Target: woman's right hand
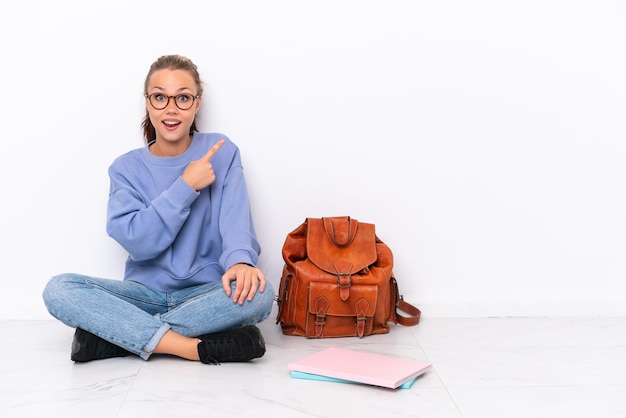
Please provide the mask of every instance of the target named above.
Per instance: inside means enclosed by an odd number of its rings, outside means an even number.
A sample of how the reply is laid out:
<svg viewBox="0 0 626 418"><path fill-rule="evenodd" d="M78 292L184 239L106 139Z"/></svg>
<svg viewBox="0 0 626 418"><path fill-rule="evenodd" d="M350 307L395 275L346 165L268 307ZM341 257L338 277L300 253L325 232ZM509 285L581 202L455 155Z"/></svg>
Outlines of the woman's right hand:
<svg viewBox="0 0 626 418"><path fill-rule="evenodd" d="M208 186L214 182L216 177L213 167L210 160L216 153L224 143L224 139L221 139L212 147L209 150L204 156L197 160L191 162L186 168L182 175L183 180L191 187L195 190L198 191Z"/></svg>

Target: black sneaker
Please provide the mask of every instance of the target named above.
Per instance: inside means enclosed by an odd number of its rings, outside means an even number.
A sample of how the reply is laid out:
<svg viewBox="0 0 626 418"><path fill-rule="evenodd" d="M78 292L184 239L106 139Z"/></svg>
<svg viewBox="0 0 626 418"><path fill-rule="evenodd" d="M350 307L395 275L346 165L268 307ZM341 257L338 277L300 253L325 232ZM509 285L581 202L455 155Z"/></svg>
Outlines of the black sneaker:
<svg viewBox="0 0 626 418"><path fill-rule="evenodd" d="M198 350L201 362L207 364L219 364L222 362L243 362L264 356L265 350L265 341L258 327L253 325L249 325L241 328L203 335L199 336Z"/></svg>
<svg viewBox="0 0 626 418"><path fill-rule="evenodd" d="M132 354L132 353L95 335L83 330L80 328L76 328L72 344L71 360L77 362L86 362L94 360L118 357L124 357Z"/></svg>

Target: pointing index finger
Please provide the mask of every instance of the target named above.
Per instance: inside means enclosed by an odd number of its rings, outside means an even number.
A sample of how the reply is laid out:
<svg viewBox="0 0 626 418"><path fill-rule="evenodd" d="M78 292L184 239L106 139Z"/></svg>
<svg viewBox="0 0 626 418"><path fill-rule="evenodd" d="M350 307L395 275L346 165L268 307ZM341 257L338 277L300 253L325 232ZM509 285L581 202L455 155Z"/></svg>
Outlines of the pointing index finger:
<svg viewBox="0 0 626 418"><path fill-rule="evenodd" d="M220 139L217 143L212 146L205 155L204 158L208 161L214 156L224 143L225 141L224 139Z"/></svg>

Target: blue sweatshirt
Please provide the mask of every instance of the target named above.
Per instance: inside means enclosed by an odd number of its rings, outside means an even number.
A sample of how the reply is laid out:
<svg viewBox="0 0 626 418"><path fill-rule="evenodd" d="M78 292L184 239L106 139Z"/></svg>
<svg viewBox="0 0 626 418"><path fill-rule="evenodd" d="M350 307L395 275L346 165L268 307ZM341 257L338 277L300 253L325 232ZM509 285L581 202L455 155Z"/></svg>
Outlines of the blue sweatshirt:
<svg viewBox="0 0 626 418"><path fill-rule="evenodd" d="M118 156L109 168L110 188L107 211L106 232L121 245L129 254L126 264L124 279L139 282L159 291L171 291L209 282L220 280L226 269L237 263L257 264L260 250L253 224L247 188L238 147L225 136L217 133L194 133L190 147L183 154L173 157L155 157L146 146ZM211 159L216 177L214 183L198 192L193 189L180 177L189 163L202 157L222 137L226 141Z"/></svg>

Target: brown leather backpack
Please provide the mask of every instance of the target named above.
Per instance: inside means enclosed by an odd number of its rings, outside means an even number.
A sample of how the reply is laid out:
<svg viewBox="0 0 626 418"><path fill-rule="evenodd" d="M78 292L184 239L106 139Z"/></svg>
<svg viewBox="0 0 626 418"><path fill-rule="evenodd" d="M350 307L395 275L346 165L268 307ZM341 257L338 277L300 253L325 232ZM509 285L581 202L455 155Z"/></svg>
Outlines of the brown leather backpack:
<svg viewBox="0 0 626 418"><path fill-rule="evenodd" d="M419 309L405 301L398 293L398 286L393 273L393 256L390 248L376 236L374 224L360 222L348 216L337 217L309 218L287 236L282 251L284 265L277 298L278 310L277 321L281 326L283 334L319 338L356 336L360 337L390 332L389 322L409 326L419 324L421 313ZM399 315L398 311L404 311L408 316Z"/></svg>

